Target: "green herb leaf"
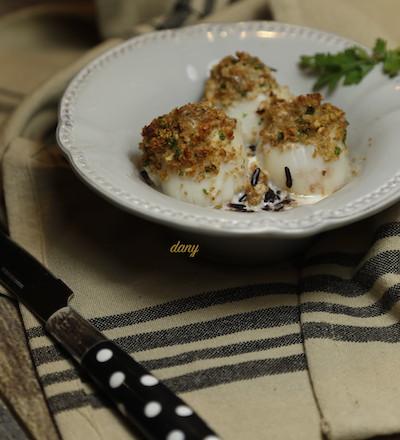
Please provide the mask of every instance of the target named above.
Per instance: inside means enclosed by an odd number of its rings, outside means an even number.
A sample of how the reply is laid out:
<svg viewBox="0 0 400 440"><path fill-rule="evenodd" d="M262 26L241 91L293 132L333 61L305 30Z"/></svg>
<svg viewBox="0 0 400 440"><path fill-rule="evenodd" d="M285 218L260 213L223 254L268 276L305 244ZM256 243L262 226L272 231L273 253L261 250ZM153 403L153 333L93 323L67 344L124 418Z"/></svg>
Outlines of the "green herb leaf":
<svg viewBox="0 0 400 440"><path fill-rule="evenodd" d="M384 59L386 51L387 45L386 41L380 38L378 38L375 43L373 50L373 54L374 58L380 61L381 61Z"/></svg>
<svg viewBox="0 0 400 440"><path fill-rule="evenodd" d="M226 137L224 132L223 131L219 131L219 139L221 140L225 140Z"/></svg>
<svg viewBox="0 0 400 440"><path fill-rule="evenodd" d="M383 69L384 73L392 77L396 76L400 71L400 48L396 50L391 50L386 52L383 64Z"/></svg>
<svg viewBox="0 0 400 440"><path fill-rule="evenodd" d="M336 156L339 156L342 150L341 149L341 148L336 146L334 152Z"/></svg>
<svg viewBox="0 0 400 440"><path fill-rule="evenodd" d="M334 54L330 53L317 53L314 55L304 55L300 57L299 67L308 73L317 77L317 79L313 87L314 91L327 87L329 92L333 92L342 80L344 85L359 84L365 76L371 71L376 64L383 62L383 72L391 77L396 76L400 71L400 48L392 50L388 50L386 41L382 39L377 39L371 54L362 48L355 46Z"/></svg>
<svg viewBox="0 0 400 440"><path fill-rule="evenodd" d="M168 143L170 147L174 152L174 156L175 158L179 158L181 154L181 150L178 145L178 143L176 139L172 137L168 141Z"/></svg>

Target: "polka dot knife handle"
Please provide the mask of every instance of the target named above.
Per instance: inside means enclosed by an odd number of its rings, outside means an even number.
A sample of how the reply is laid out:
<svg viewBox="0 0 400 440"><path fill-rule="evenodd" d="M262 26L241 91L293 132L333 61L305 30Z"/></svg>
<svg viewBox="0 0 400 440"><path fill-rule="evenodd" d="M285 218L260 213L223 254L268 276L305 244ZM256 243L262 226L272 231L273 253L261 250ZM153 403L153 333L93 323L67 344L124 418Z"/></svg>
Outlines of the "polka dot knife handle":
<svg viewBox="0 0 400 440"><path fill-rule="evenodd" d="M103 392L116 406L119 411L132 422L134 426L146 439L159 440L187 440L191 439L212 440L219 439L215 434L199 416L175 394L129 355L114 343L106 338L70 307L64 307L58 311L47 321L46 328L70 353L81 365L90 377Z"/></svg>

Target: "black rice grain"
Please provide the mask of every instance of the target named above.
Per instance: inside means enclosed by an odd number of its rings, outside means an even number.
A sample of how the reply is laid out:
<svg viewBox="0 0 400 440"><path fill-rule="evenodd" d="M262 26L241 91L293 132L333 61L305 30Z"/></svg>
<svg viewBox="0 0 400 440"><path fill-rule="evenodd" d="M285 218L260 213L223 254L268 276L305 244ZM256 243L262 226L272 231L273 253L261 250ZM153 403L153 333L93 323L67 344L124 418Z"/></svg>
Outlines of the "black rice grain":
<svg viewBox="0 0 400 440"><path fill-rule="evenodd" d="M273 202L279 198L279 197L270 187L267 192L265 194L264 198L264 202Z"/></svg>
<svg viewBox="0 0 400 440"><path fill-rule="evenodd" d="M229 202L228 207L238 211L245 212L246 210L246 205L239 203L230 203Z"/></svg>
<svg viewBox="0 0 400 440"><path fill-rule="evenodd" d="M251 184L252 186L256 186L258 182L260 173L260 168L256 168L253 173L251 177Z"/></svg>
<svg viewBox="0 0 400 440"><path fill-rule="evenodd" d="M285 170L286 180L286 186L289 188L291 188L293 184L293 182L290 170L288 167L285 167L284 170Z"/></svg>
<svg viewBox="0 0 400 440"><path fill-rule="evenodd" d="M148 174L145 170L141 170L140 173L140 174L142 178L145 182L147 184L151 186L155 186L154 185Z"/></svg>

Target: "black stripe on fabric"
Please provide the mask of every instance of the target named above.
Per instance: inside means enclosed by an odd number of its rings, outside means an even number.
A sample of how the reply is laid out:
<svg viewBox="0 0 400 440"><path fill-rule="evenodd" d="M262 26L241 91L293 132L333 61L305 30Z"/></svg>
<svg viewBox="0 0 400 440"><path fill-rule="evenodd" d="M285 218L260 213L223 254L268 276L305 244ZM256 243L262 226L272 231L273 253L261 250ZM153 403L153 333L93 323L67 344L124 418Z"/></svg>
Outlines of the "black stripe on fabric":
<svg viewBox="0 0 400 440"><path fill-rule="evenodd" d="M327 253L314 255L309 257L302 265L302 267L312 266L326 264L334 264L349 267L357 266L361 259L364 257L365 253L356 253L336 252Z"/></svg>
<svg viewBox="0 0 400 440"><path fill-rule="evenodd" d="M187 392L219 385L262 377L289 373L303 371L307 369L306 359L304 354L298 354L285 357L248 361L243 363L211 368L167 379L162 381L175 392ZM49 398L48 401L52 413L56 413L84 406L90 405L96 407L106 406L107 402L101 400L94 395L88 395L81 391L68 392L59 394Z"/></svg>
<svg viewBox="0 0 400 440"><path fill-rule="evenodd" d="M192 13L192 8L189 0L177 0L173 7L172 12L166 16L162 23L155 27L158 30L176 28L181 27L190 16Z"/></svg>
<svg viewBox="0 0 400 440"><path fill-rule="evenodd" d="M389 250L381 253L367 260L363 266L359 269L351 279L345 279L332 275L315 275L303 277L300 288L301 293L317 291L321 291L329 293L336 293L348 297L356 297L364 294L369 291L377 279L384 275L389 273L400 274L400 251L394 250Z"/></svg>
<svg viewBox="0 0 400 440"><path fill-rule="evenodd" d="M357 282L351 279L344 279L334 275L321 274L319 275L313 275L303 278L301 285L301 293L305 293L319 291L326 293L330 293L337 294L344 297L355 297L363 295L369 290L368 288L358 284Z"/></svg>
<svg viewBox="0 0 400 440"><path fill-rule="evenodd" d="M165 380L163 382L175 392L187 392L219 385L266 376L302 371L307 369L307 362L304 354L300 354L285 357L268 359L256 360L225 366L211 368L190 373Z"/></svg>
<svg viewBox="0 0 400 440"><path fill-rule="evenodd" d="M268 283L264 284L260 284L229 288L203 293L185 298L181 298L171 301L153 306L130 312L102 317L89 320L97 329L101 331L128 326L133 324L146 322L170 316L207 308L211 307L269 295L294 295L298 292L296 285L287 283ZM43 336L44 332L42 327L38 326L27 330L28 338Z"/></svg>
<svg viewBox="0 0 400 440"><path fill-rule="evenodd" d="M36 326L38 327L33 327L29 329L26 330L26 334L28 339L36 338L37 337L41 337L45 335L45 332L43 327L41 326Z"/></svg>
<svg viewBox="0 0 400 440"><path fill-rule="evenodd" d="M148 369L153 370L161 369L190 363L207 359L211 359L228 357L246 353L253 353L266 350L293 345L300 344L302 343L301 333L293 333L283 336L265 339L248 341L216 347L202 349L189 351L178 355L156 359L142 361L141 364Z"/></svg>
<svg viewBox="0 0 400 440"><path fill-rule="evenodd" d="M137 351L141 351L160 347L164 347L195 342L244 331L283 326L299 322L299 310L297 306L280 306L269 308L222 317L207 321L176 327L169 329L150 332L119 338L114 340L126 350Z"/></svg>
<svg viewBox="0 0 400 440"><path fill-rule="evenodd" d="M97 327L100 331L158 319L169 316L222 304L270 294L296 294L296 286L292 284L280 283L267 283L261 284L230 288L204 293L186 298L183 298L131 312L92 319L91 323ZM344 296L358 296L364 294L368 289L355 283L358 281L357 275L351 280L347 280L331 275L318 275L305 277L302 282L302 292L319 290L334 293L338 293ZM317 264L318 262L351 265L351 261L357 261L361 254L329 253L311 257L307 260L306 265ZM394 222L379 227L375 236L376 240L393 236L400 235L400 223ZM38 326L27 330L27 338L33 338L45 335L42 327ZM383 264L383 269L379 273L378 277L385 273L385 268ZM370 270L374 269L364 266L359 270ZM396 253L398 251L387 251Z"/></svg>
<svg viewBox="0 0 400 440"><path fill-rule="evenodd" d="M51 373L46 374L40 377L40 380L43 387L48 386L57 383L68 382L80 378L80 376L76 370L74 369L69 369L67 370Z"/></svg>
<svg viewBox="0 0 400 440"><path fill-rule="evenodd" d="M303 335L305 339L330 339L338 341L354 342L357 343L373 342L396 343L400 341L400 323L396 323L392 325L384 327L360 327L348 325L342 325L320 322L313 322L311 323L304 323L302 327L303 331Z"/></svg>
<svg viewBox="0 0 400 440"><path fill-rule="evenodd" d="M334 303L316 302L308 302L301 305L301 313L321 312L325 312L333 314L341 314L349 316L364 318L374 317L382 315L391 310L395 304L397 304L400 299L400 284L396 284L387 290L378 301L370 305L362 307L353 307Z"/></svg>
<svg viewBox="0 0 400 440"><path fill-rule="evenodd" d="M90 405L95 408L106 406L106 402L102 400L93 394L87 394L82 390L77 391L67 392L58 394L48 398L47 401L50 409L53 414L68 410Z"/></svg>
<svg viewBox="0 0 400 440"><path fill-rule="evenodd" d="M248 341L221 346L189 351L178 355L148 360L139 362L145 367L150 370L154 370L187 364L196 361L211 359L228 357L246 353L253 353L270 349L294 345L303 343L300 333L293 333L287 335L266 339ZM44 387L52 384L70 381L79 378L78 374L75 369L64 370L64 371L46 374L41 377L41 382Z"/></svg>
<svg viewBox="0 0 400 440"><path fill-rule="evenodd" d="M143 333L118 338L113 340L125 350L132 352L147 350L155 348L189 343L208 339L249 330L282 326L299 322L299 311L297 306L280 306L216 318L213 320L190 324L163 330ZM61 359L61 351L55 346L32 348L32 356L36 366L49 362Z"/></svg>
<svg viewBox="0 0 400 440"><path fill-rule="evenodd" d="M374 241L378 241L378 240L395 236L400 236L400 222L391 222L383 225L377 228L377 229L374 236Z"/></svg>
<svg viewBox="0 0 400 440"><path fill-rule="evenodd" d="M244 353L260 351L269 349L297 344L302 342L300 334L296 333L272 338L258 340L254 340L222 346L189 351L178 355L144 361L141 363L148 369L153 370L181 365L200 360L232 356ZM314 302L307 302L301 306L302 313L323 312L363 318L373 317L382 315L388 312L400 299L400 284L396 284L387 290L382 297L376 303L363 307L352 307L334 303ZM76 371L71 369L63 371L47 374L41 377L43 386L73 380L78 378Z"/></svg>

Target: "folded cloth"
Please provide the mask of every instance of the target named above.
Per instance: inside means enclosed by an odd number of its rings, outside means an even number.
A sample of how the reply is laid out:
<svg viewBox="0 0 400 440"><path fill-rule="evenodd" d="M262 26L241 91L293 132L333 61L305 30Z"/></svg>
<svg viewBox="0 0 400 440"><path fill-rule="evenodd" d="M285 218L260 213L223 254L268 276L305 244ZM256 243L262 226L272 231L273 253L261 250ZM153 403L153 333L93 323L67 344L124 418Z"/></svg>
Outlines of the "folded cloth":
<svg viewBox="0 0 400 440"><path fill-rule="evenodd" d="M397 409L400 403L400 380L395 369L400 360L400 331L398 320L400 225L399 206L352 226L324 234L297 260L268 266L232 267L203 260L200 255L190 258L169 253L170 246L180 238L178 233L136 218L112 206L88 189L76 178L49 133L53 132L57 100L66 83L81 66L115 41L95 49L48 81L22 102L3 130L3 179L8 221L11 235L75 290L71 304L97 327L151 370L192 405L224 439L321 439L325 435L331 439L361 439L381 434L400 432L400 422ZM134 437L118 416L96 393L58 347L49 340L30 312L21 307L32 356L51 411L63 439L126 439ZM354 20L336 15L345 3L341 2L326 15L327 1L271 1L268 13L282 21L297 19L301 25L309 23L350 36L368 44L358 32L361 27L380 31L374 37L395 38L397 30L392 19L397 11L395 2L387 0L378 3L371 0L346 2ZM264 2L249 0L223 6L208 18L232 20L258 18ZM139 9L132 23L132 34L141 20ZM182 2L178 4L207 4L215 2ZM155 10L153 17L165 16Z"/></svg>

